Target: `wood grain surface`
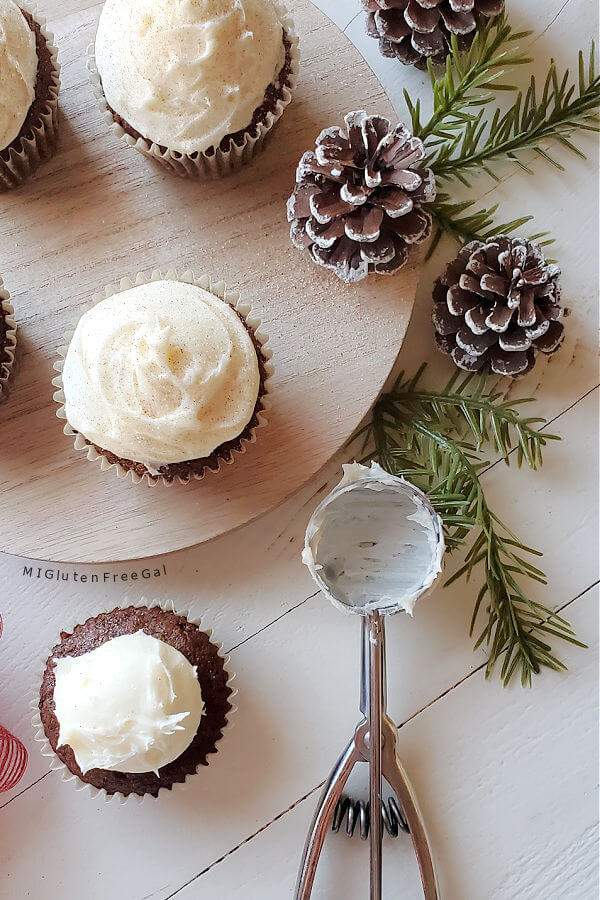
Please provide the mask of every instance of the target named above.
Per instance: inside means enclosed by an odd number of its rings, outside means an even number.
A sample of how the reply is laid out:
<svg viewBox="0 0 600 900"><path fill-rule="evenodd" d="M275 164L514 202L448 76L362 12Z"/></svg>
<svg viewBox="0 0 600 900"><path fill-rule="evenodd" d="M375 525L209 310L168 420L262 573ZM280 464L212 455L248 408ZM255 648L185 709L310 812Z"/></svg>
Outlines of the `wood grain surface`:
<svg viewBox="0 0 600 900"><path fill-rule="evenodd" d="M31 184L0 198L0 270L15 306L19 329L19 367L8 402L1 406L2 448L0 454L0 548L10 553L59 561L91 562L138 558L194 545L242 524L281 502L317 471L348 438L371 405L395 361L408 324L416 288L415 265L392 277L371 277L358 286L346 286L290 245L284 203L292 188L297 161L323 127L341 121L344 113L356 107L394 116L392 106L360 54L331 21L306 0L291 4L301 38L302 68L296 95L262 156L231 178L205 184L179 180L155 166L110 134L96 107L85 66L85 49L93 40L100 5L80 0L47 0L39 4L56 36L62 67L60 151ZM274 354L273 405L258 443L233 465L190 486L150 487L120 480L76 452L55 414L51 383L57 346L95 292L123 276L169 266L221 277L261 315Z"/></svg>

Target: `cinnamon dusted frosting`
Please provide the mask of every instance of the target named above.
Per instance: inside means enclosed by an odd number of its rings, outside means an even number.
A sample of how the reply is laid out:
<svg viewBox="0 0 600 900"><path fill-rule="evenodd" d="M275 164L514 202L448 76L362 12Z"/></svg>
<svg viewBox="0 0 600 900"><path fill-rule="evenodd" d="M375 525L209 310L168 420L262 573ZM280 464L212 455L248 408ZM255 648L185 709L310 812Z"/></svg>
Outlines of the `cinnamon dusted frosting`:
<svg viewBox="0 0 600 900"><path fill-rule="evenodd" d="M6 148L19 134L35 96L38 62L35 37L17 4L10 0L0 0L0 151Z"/></svg>
<svg viewBox="0 0 600 900"><path fill-rule="evenodd" d="M267 87L276 81L285 57L282 26L274 0L106 0L100 17L95 47L96 62L106 100L111 108L143 137L172 150L188 154L217 145L223 137L243 129L250 124L255 110L262 104Z"/></svg>
<svg viewBox="0 0 600 900"><path fill-rule="evenodd" d="M178 758L187 748L197 732L203 712L202 695L196 669L179 650L154 637L139 631L108 640L95 649L76 657L67 656L55 660L55 684L53 696L56 716L60 727L58 746L69 745L83 774L95 768L131 773L154 772Z"/></svg>
<svg viewBox="0 0 600 900"><path fill-rule="evenodd" d="M71 426L89 441L122 458L142 463L152 472L165 465L209 456L218 446L239 436L253 415L261 383L256 350L243 322L229 304L193 284L163 280L137 286L102 300L80 318L67 352L62 375L66 417Z"/></svg>

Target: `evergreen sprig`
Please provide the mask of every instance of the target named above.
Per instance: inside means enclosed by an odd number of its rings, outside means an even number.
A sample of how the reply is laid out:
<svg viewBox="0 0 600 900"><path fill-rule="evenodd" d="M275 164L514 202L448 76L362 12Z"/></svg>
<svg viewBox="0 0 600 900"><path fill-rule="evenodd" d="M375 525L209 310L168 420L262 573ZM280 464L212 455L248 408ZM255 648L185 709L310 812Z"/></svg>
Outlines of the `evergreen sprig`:
<svg viewBox="0 0 600 900"><path fill-rule="evenodd" d="M420 99L413 105L408 90L404 89L404 96L411 118L413 133L428 143L429 148L435 147L455 138L455 132L476 119L472 111L491 102L493 98L493 91L515 91L517 87L500 81L508 68L531 63L532 59L522 54L511 45L530 35L531 31L513 32L504 15L488 20L486 25L477 32L468 51L461 51L456 36L452 35L451 50L446 59L445 71L440 75L438 68L429 59L427 64L433 95L433 114L424 125L421 121Z"/></svg>
<svg viewBox="0 0 600 900"><path fill-rule="evenodd" d="M545 584L545 575L527 557L542 555L521 541L488 506L479 476L490 464L482 455L483 447L490 446L508 465L514 449L518 466L524 462L534 469L542 463L542 448L557 437L540 430L544 418L522 416L519 407L529 400L503 401L501 393L482 376L453 377L440 392L421 388L422 367L412 379L405 379L403 372L390 392L381 395L374 408L371 420L362 432L370 458L375 458L388 472L406 477L424 491L443 520L447 547L452 552L472 534L476 535L462 566L447 583L464 576L468 580L478 566L483 565L485 579L477 597L471 623L471 635L483 612L482 605L486 599L485 622L474 647L485 646L488 654L486 678L502 656L501 678L506 685L518 670L524 686L543 668L562 669L565 665L554 655L547 639L550 635L581 646L567 622L545 606L529 598L521 582L526 578Z"/></svg>
<svg viewBox="0 0 600 900"><path fill-rule="evenodd" d="M489 166L499 160L509 159L530 175L533 170L518 155L530 149L562 172L564 168L543 146L546 142L555 141L585 160L585 154L568 139L578 130L599 131L598 107L600 103L600 77L595 70L595 48L592 44L587 65L580 50L578 68L578 82L571 82L569 70L559 75L555 62L551 60L541 95L538 94L535 77L531 76L527 92L519 91L508 110L495 109L488 127L487 109L481 109L477 116L470 117L454 138L439 145L430 160L430 164L439 180L457 179L469 187L469 174L476 169L483 170L495 180L500 180Z"/></svg>
<svg viewBox="0 0 600 900"><path fill-rule="evenodd" d="M504 15L489 21L478 33L468 51L461 51L455 36L442 73L429 60L428 68L433 94L433 113L427 122L422 121L420 99L413 103L406 89L404 93L414 133L424 141L428 154L426 162L433 169L438 183L455 180L469 186L473 173L484 172L496 181L500 180L493 168L502 161L510 161L531 175L532 168L522 156L530 150L562 171L563 167L548 151L548 142L556 142L582 158L584 154L572 141L575 132L599 131L600 77L596 72L594 43L587 59L579 52L577 79L572 79L568 69L560 76L555 61L551 60L540 96L533 74L525 93L504 79L508 71L532 62L531 58L521 53L516 44L532 32L514 32ZM476 209L475 201L452 201L448 193L442 192L430 207L436 226L429 256L445 232L461 243L511 232L531 221L532 216L523 216L505 223L495 223L496 206ZM498 91L517 92L507 111L498 105L491 112L490 107ZM547 238L547 232L529 235L530 239Z"/></svg>
<svg viewBox="0 0 600 900"><path fill-rule="evenodd" d="M531 221L533 217L529 215L520 217L505 223L495 222L494 216L498 208L498 203L489 208L475 209L476 201L452 201L450 194L438 192L436 200L427 207L435 220L437 227L427 253L427 259L433 254L443 234L447 233L462 245L474 240L484 240L496 236L509 234ZM538 232L529 236L530 240L536 240L542 247L553 242L547 238L548 232Z"/></svg>

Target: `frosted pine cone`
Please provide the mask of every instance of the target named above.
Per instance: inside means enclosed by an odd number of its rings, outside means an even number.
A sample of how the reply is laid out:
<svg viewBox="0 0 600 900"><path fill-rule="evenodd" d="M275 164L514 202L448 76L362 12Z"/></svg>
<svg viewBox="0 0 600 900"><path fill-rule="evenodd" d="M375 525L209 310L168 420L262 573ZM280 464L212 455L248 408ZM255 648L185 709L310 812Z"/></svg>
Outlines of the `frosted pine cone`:
<svg viewBox="0 0 600 900"><path fill-rule="evenodd" d="M511 376L522 375L534 366L536 350L548 354L557 350L563 339L562 309L560 305L559 267L547 263L539 246L528 241L501 236L483 242L475 241L465 246L436 282L433 291L434 306L432 316L439 348L452 356L457 366L468 371L476 371L488 366L497 374Z"/></svg>
<svg viewBox="0 0 600 900"><path fill-rule="evenodd" d="M396 57L406 64L424 68L429 57L435 62L443 62L450 48L452 34L457 35L463 45L469 46L477 29L478 17L492 18L504 10L504 0L361 0L368 13L366 28L367 34L379 40L381 52L385 56Z"/></svg>
<svg viewBox="0 0 600 900"><path fill-rule="evenodd" d="M418 166L425 156L423 144L401 123L392 128L388 119L356 110L345 117L346 131L336 126L323 130L317 139L315 151L307 151L300 161L296 175L297 185L287 204L287 212L293 244L300 249L309 249L315 262L331 270L344 282L358 282L372 272L389 275L400 269L406 261L410 245L423 241L431 231L431 217L421 206L435 198L435 182L432 170Z"/></svg>

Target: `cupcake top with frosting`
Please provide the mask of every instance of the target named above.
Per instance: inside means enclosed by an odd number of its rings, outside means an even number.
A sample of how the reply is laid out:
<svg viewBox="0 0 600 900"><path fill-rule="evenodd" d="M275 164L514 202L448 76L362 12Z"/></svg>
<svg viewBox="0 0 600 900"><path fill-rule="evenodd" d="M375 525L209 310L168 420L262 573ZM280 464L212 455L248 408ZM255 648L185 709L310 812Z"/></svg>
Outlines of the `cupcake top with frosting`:
<svg viewBox="0 0 600 900"><path fill-rule="evenodd" d="M133 634L118 636L79 656L67 656L55 659L54 711L60 727L58 746L69 745L83 774L96 768L127 773L155 772L177 759L191 743L198 729L203 712L203 700L196 667L176 648L140 630Z"/></svg>
<svg viewBox="0 0 600 900"><path fill-rule="evenodd" d="M245 128L251 123L254 111L262 104L267 87L276 81L285 59L282 24L273 0L106 0L100 16L95 47L96 63L108 105L131 127L145 138L171 150L188 154L218 145L222 138Z"/></svg>
<svg viewBox="0 0 600 900"><path fill-rule="evenodd" d="M0 151L6 148L19 134L35 96L38 62L35 37L18 5L11 0L0 0Z"/></svg>
<svg viewBox="0 0 600 900"><path fill-rule="evenodd" d="M92 443L123 458L144 464L151 473L168 464L207 457L220 445L239 436L253 416L260 387L260 373L256 349L243 321L228 303L193 284L164 280L136 286L99 302L80 318L68 348L62 374L66 417L71 426Z"/></svg>

